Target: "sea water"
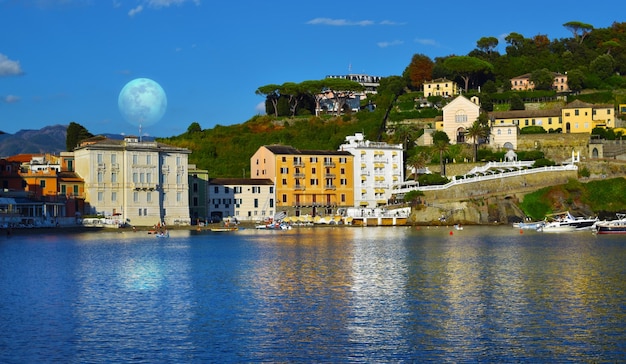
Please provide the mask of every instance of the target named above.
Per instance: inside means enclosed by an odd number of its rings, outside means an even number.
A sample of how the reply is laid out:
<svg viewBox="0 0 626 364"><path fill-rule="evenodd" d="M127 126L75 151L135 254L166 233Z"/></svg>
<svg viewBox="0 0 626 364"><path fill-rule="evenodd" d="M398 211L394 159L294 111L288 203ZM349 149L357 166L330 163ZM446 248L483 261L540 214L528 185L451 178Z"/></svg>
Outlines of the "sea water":
<svg viewBox="0 0 626 364"><path fill-rule="evenodd" d="M334 362L626 362L626 238L617 236L596 236L588 232L545 234L506 227L464 227L463 231L445 227L330 227L267 231L253 229L230 232L170 231L169 239L123 229L110 232L14 235L0 238L0 363L77 363Z"/></svg>

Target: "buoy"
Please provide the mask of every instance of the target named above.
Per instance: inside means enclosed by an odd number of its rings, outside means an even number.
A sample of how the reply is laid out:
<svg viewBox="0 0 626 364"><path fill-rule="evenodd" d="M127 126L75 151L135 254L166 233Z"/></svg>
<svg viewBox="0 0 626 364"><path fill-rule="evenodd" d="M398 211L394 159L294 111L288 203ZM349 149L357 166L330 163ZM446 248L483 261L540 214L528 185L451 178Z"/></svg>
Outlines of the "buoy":
<svg viewBox="0 0 626 364"><path fill-rule="evenodd" d="M523 234L523 230L521 228L520 230L520 234Z"/></svg>
<svg viewBox="0 0 626 364"><path fill-rule="evenodd" d="M449 235L453 235L453 231L451 231L450 230Z"/></svg>

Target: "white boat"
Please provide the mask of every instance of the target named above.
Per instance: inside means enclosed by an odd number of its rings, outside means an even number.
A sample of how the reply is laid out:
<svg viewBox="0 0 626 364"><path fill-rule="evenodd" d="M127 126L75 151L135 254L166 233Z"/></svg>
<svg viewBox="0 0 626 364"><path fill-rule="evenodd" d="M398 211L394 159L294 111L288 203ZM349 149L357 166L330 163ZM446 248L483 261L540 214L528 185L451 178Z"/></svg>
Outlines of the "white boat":
<svg viewBox="0 0 626 364"><path fill-rule="evenodd" d="M546 221L536 221L534 222L523 222L515 223L514 222L513 227L526 230L537 230L541 227L545 225Z"/></svg>
<svg viewBox="0 0 626 364"><path fill-rule="evenodd" d="M616 213L617 218L613 220L598 222L596 224L594 233L599 234L626 234L626 214L622 213Z"/></svg>
<svg viewBox="0 0 626 364"><path fill-rule="evenodd" d="M169 233L167 230L163 232L159 232L154 235L158 238L167 238L169 237Z"/></svg>
<svg viewBox="0 0 626 364"><path fill-rule="evenodd" d="M562 214L558 214L558 216L555 220L548 222L543 226L538 228L538 231L547 232L562 232L585 231L589 231L595 228L595 226L598 221L598 217L575 217L568 212Z"/></svg>

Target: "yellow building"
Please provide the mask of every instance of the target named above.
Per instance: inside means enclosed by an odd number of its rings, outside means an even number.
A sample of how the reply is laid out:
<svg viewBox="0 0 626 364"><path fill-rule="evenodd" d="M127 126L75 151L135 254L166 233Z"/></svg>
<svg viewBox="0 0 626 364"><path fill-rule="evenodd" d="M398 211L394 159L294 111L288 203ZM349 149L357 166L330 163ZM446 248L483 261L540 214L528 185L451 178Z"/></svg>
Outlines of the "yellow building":
<svg viewBox="0 0 626 364"><path fill-rule="evenodd" d="M458 95L458 85L453 81L443 78L433 80L429 81L424 81L423 85L424 97L435 96L452 97Z"/></svg>
<svg viewBox="0 0 626 364"><path fill-rule="evenodd" d="M277 145L261 146L251 158L251 178L269 178L275 183L276 211L284 211L291 215L300 215L309 214L313 216L321 214L333 214L337 208L354 206L354 156L348 151L299 150L291 146Z"/></svg>
<svg viewBox="0 0 626 364"><path fill-rule="evenodd" d="M564 125L563 132L568 133L590 133L595 127L608 128L615 128L615 122L614 109L612 105L591 104L583 102L578 99L566 105L561 111L563 124Z"/></svg>
<svg viewBox="0 0 626 364"><path fill-rule="evenodd" d="M518 125L520 129L530 126L540 126L548 132L559 130L564 133L590 133L595 127L610 128L615 128L615 120L613 106L609 105L591 104L576 100L561 108L557 108L545 110L517 110L498 112L490 112L489 117L493 124L497 125L512 124Z"/></svg>

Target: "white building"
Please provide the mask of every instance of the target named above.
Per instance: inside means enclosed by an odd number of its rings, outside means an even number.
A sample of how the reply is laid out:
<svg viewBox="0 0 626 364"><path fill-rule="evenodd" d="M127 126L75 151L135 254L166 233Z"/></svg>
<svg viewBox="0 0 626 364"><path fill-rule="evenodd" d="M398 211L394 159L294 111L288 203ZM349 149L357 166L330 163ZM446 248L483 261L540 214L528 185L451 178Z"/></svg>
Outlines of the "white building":
<svg viewBox="0 0 626 364"><path fill-rule="evenodd" d="M228 218L234 218L240 221L262 221L267 218L273 218L276 210L275 203L275 190L273 181L269 179L222 178L214 178L209 180L209 188L208 192L209 202L209 214L213 223Z"/></svg>
<svg viewBox="0 0 626 364"><path fill-rule="evenodd" d="M342 144L339 148L340 151L349 151L354 157L354 177L355 181L354 192L354 202L356 206L368 207L373 208L382 205L386 205L392 193L392 184L404 181L403 148L402 144L390 144L383 142L377 142L365 141L362 133L356 133L355 136L346 136L346 144Z"/></svg>
<svg viewBox="0 0 626 364"><path fill-rule="evenodd" d="M132 225L143 226L151 226L161 222L167 225L190 225L189 209L188 158L190 150L155 142L140 142L137 137L127 137L123 140L114 140L101 137L97 137L85 141L74 150L75 171L85 181L85 209L93 215L113 216Z"/></svg>

